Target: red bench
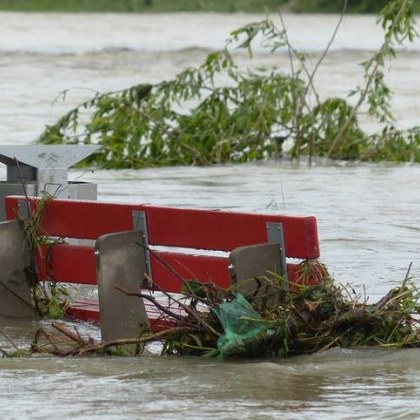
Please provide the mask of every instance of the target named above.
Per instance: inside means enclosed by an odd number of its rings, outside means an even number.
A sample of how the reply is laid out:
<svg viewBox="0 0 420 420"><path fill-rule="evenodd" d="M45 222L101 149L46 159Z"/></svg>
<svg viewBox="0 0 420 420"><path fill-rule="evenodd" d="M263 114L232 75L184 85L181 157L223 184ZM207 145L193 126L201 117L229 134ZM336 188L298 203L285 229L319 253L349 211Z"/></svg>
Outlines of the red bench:
<svg viewBox="0 0 420 420"><path fill-rule="evenodd" d="M319 281L310 275L303 278L299 269L299 262L317 259L320 255L315 217L288 216L277 214L243 213L227 211L162 207L148 205L118 204L102 202L53 199L47 203L43 212L39 235L65 239L50 246L44 247L37 260L40 279L58 282L97 285L99 276L103 276L102 287L107 287L106 282L111 282L114 289L106 293L123 294L116 289L113 277L126 276L121 270L144 270L160 290L173 293L181 292L182 279L193 279L202 282L213 282L220 287L227 288L233 283L248 277L261 275L268 270L281 272L292 283ZM115 308L99 308L97 301L75 301L69 311L70 316L84 320L103 321L107 315L114 316L116 306L125 305L124 301L106 304ZM10 196L5 199L7 220L13 220L28 204L24 197ZM164 327L155 311L147 306L147 313L152 329L158 330ZM135 280L136 288L140 288L145 272L138 272ZM31 199L30 208L33 213L38 202ZM96 241L88 244L73 239ZM123 313L119 322L125 322L126 317ZM120 267L118 258L125 262ZM115 338L114 333L104 335Z"/></svg>

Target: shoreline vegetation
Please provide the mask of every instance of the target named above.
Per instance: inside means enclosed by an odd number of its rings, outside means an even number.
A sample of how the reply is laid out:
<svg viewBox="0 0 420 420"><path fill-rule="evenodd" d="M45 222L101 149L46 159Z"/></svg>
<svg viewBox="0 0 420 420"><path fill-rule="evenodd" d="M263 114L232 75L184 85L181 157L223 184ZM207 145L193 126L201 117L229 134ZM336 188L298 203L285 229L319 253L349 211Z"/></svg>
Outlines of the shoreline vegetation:
<svg viewBox="0 0 420 420"><path fill-rule="evenodd" d="M246 13L264 13L277 11L299 13L341 13L343 6L343 0L331 0L327 2L323 0L243 0L239 2L235 0L179 0L175 2L170 0L62 0L58 2L54 0L5 0L0 3L0 11L65 12L105 12L138 13L188 12L206 12L229 13L241 12ZM384 7L386 0L354 0L347 5L347 13L376 13ZM420 3L413 6L414 13L420 13Z"/></svg>

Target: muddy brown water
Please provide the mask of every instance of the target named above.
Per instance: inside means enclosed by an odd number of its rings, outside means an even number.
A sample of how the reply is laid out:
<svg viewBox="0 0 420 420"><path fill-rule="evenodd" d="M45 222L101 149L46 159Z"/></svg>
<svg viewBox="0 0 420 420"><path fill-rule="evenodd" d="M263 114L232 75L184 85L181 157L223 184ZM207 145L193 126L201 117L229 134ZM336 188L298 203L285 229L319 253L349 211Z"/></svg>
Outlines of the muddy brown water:
<svg viewBox="0 0 420 420"><path fill-rule="evenodd" d="M420 416L419 350L396 351L376 348L348 350L333 349L321 354L290 359L231 362L198 359L162 358L153 354L138 358L105 358L59 359L48 357L0 359L0 414L6 419L58 417L83 419L168 418L272 419L341 418L415 419ZM293 214L313 214L318 220L322 259L338 282L351 284L357 294L375 301L402 281L411 261L414 280L420 279L420 165L348 164L317 161L312 168L302 165L298 168L288 162L269 162L196 168L183 167L86 173L71 171L70 176L97 183L100 200L254 211L277 211ZM200 14L154 15L113 15L0 13L0 82L2 97L0 104L0 144L27 144L35 139L45 125L96 91L114 90L144 82L155 82L169 78L186 66L199 63L208 51L220 48L231 30L265 16ZM372 16L353 16L345 19L336 41L315 79L321 95L344 95L363 80L360 64L380 44L381 33ZM402 50L399 60L389 65L388 80L394 91L394 104L399 126L406 127L418 124L420 101L418 70L420 63L420 43L416 41ZM285 16L293 44L310 53L313 66L330 38L338 18L334 16L297 16ZM39 323L0 319L0 331L18 346L28 346ZM255 57L258 64L275 64L288 69L287 54L271 56L259 51ZM82 333L98 337L97 329L88 325L79 325ZM66 102L54 101L62 90L69 89ZM2 348L11 348L10 342L4 337L0 339ZM367 130L375 129L371 122L361 119ZM246 56L239 55L240 62L247 66ZM3 178L6 170L0 167L0 174Z"/></svg>

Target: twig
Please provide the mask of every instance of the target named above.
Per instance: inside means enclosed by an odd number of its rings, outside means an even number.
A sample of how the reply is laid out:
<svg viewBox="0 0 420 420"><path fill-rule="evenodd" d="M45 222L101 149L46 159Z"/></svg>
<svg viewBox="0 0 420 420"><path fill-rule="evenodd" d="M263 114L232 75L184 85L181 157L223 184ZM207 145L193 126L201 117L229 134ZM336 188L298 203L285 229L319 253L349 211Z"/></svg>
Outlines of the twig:
<svg viewBox="0 0 420 420"><path fill-rule="evenodd" d="M365 100L371 86L375 78L379 68L383 65L382 60L377 60L370 75L369 76L365 87L363 91L361 91L360 97L347 119L335 137L327 153L327 157L329 157L333 154L337 147L340 143L344 134L349 127L352 121L355 117L360 107ZM395 18L392 25L390 30L392 30L398 21L408 0L404 0L404 1ZM391 41L386 38L382 47L388 44L391 44Z"/></svg>
<svg viewBox="0 0 420 420"><path fill-rule="evenodd" d="M26 184L21 170L19 161L18 160L16 157L14 157L15 163L18 171L22 186L23 191L29 208L29 198L26 187Z"/></svg>
<svg viewBox="0 0 420 420"><path fill-rule="evenodd" d="M79 355L83 355L87 353L96 352L108 349L108 348L120 345L138 344L142 344L153 341L158 341L166 337L167 335L176 334L176 333L188 331L188 328L182 327L172 327L174 328L167 329L154 334L143 337L120 339L102 343L84 348L79 351ZM192 331L194 329L189 329Z"/></svg>
<svg viewBox="0 0 420 420"><path fill-rule="evenodd" d="M1 348L0 347L0 352L4 355L2 356L9 357L10 357L10 354L5 350Z"/></svg>
<svg viewBox="0 0 420 420"><path fill-rule="evenodd" d="M176 314L168 309L164 306L159 303L155 298L146 294L134 292L129 292L118 286L114 286L115 289L120 291L129 296L134 296L146 299L153 303L157 308L166 314L180 321L182 321L185 317L181 315Z"/></svg>
<svg viewBox="0 0 420 420"><path fill-rule="evenodd" d="M350 330L350 328L343 332L343 333L336 337L330 342L324 346L320 349L319 350L320 353L325 351L327 350L338 343Z"/></svg>
<svg viewBox="0 0 420 420"><path fill-rule="evenodd" d="M71 331L65 327L63 325L56 322L52 322L51 326L60 332L67 337L74 341L84 345L90 345L90 343L82 338L78 333L76 334Z"/></svg>
<svg viewBox="0 0 420 420"><path fill-rule="evenodd" d="M293 58L292 53L298 58L305 73L308 78L308 83L306 87L304 96L307 96L309 89L310 88L314 94L317 104L320 105L320 99L317 91L315 88L313 81L318 69L326 56L337 34L342 22L347 6L348 0L345 0L342 9L339 20L329 41L321 56L317 62L312 72L309 71L304 61L290 43L288 37L285 24L281 12L278 13L285 35L286 44L288 49L289 58L291 69L293 79L297 76L293 64ZM300 125L298 121L301 113L300 111L304 106L308 107L308 103L305 101L301 102L301 97L295 97L296 109L294 121L296 144L295 146L297 155L297 165L299 165L300 157ZM309 167L312 163L312 146L309 155ZM294 90L291 94L295 95ZM313 142L311 138L311 146Z"/></svg>
<svg viewBox="0 0 420 420"><path fill-rule="evenodd" d="M156 258L164 267L178 278L179 278L184 285L188 288L190 294L184 293L185 296L193 298L200 302L208 305L209 301L196 295L194 291L191 288L190 282L186 280L162 258L159 254L149 247L144 244L140 242L134 242L143 248ZM152 283L154 287L157 287L158 291L162 292L169 298L173 300L178 304L182 305L182 303L176 299L171 295L167 292L159 288L159 287L146 273L145 277ZM220 291L225 291L221 288L216 286L215 284L211 283L214 289ZM204 287L210 283L209 282L205 283L201 283Z"/></svg>
<svg viewBox="0 0 420 420"><path fill-rule="evenodd" d="M154 283L158 288L158 290L164 294L170 299L177 303L181 306L183 310L197 320L206 329L212 334L218 336L222 335L218 332L200 317L187 305L183 304L180 300L176 299L167 292L160 288ZM191 293L191 297L193 297L198 300L202 302L207 303L206 301L200 298L195 295L187 281L178 273L157 253L144 244L140 242L134 242L138 245L142 247L148 251L157 258L159 262L163 264L168 270L182 280L183 283L187 286Z"/></svg>
<svg viewBox="0 0 420 420"><path fill-rule="evenodd" d="M412 266L412 264L414 263L410 262L409 266L408 266L404 280L401 286L401 288L404 288L410 277L410 273Z"/></svg>
<svg viewBox="0 0 420 420"><path fill-rule="evenodd" d="M183 284L187 286L189 290L193 297L196 297L193 291L187 281L175 270L157 253L155 252L149 247L141 242L135 242L135 243L143 248L156 258L162 265L178 278L180 279Z"/></svg>
<svg viewBox="0 0 420 420"><path fill-rule="evenodd" d="M409 274L411 270L412 264L412 262L410 262L409 266L402 284L400 288L403 292L397 295L392 298L393 293L395 289L391 290L374 305L375 309L380 309L384 306L394 302L395 301L400 299L406 295L412 293L412 291L410 290L402 290L406 287L407 281L410 279Z"/></svg>
<svg viewBox="0 0 420 420"><path fill-rule="evenodd" d="M332 36L329 41L326 48L325 48L312 73L311 72L309 83L314 91L315 93L315 90L313 86L313 80L316 73L319 67L326 56L338 32L339 28L340 27L346 11L347 9L348 0L345 0L342 8L340 16Z"/></svg>
<svg viewBox="0 0 420 420"><path fill-rule="evenodd" d="M0 334L14 347L17 351L18 349L18 348L14 342L2 331L0 331Z"/></svg>

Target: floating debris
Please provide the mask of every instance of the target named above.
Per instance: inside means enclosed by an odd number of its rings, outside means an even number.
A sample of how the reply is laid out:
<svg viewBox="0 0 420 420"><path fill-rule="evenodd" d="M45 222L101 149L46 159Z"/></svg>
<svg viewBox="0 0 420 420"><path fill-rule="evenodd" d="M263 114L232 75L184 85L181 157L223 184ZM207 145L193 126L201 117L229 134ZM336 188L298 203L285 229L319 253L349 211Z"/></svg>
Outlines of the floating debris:
<svg viewBox="0 0 420 420"><path fill-rule="evenodd" d="M325 274L322 282L316 286L290 285L282 277L258 278L258 289L251 295L244 296L234 290L222 290L211 283L201 284L192 281L186 282L183 307L187 309L184 316L180 317L178 312L172 314L170 309L161 314L171 326L157 333L145 332L139 337L103 343L84 338L57 322L51 323L55 333L44 329L39 331L31 347L31 353L47 353L60 356L98 354L141 354L146 343L162 342L162 355L187 355L228 358L283 357L314 353L334 347L379 346L397 348L420 347L420 316L419 291L409 277L409 272L401 285L391 290L375 304L360 303L351 288L335 284L323 265L318 268ZM158 299L149 294L148 299L153 302Z"/></svg>

